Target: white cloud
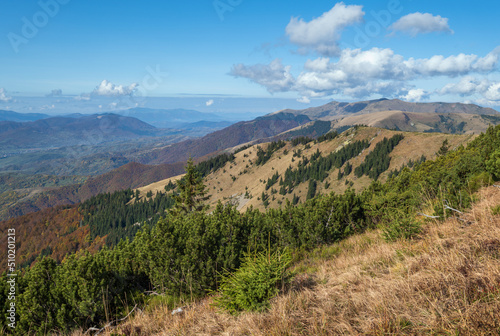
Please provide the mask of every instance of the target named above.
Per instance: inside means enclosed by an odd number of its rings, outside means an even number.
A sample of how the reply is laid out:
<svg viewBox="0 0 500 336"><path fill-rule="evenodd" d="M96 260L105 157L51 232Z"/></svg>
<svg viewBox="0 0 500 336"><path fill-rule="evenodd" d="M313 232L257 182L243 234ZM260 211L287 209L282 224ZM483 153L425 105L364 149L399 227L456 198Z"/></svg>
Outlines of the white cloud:
<svg viewBox="0 0 500 336"><path fill-rule="evenodd" d="M320 57L320 58L313 60L307 60L304 66L305 69L313 71L325 71L328 69L330 60L329 58Z"/></svg>
<svg viewBox="0 0 500 336"><path fill-rule="evenodd" d="M457 94L461 96L470 96L481 92L485 92L488 88L490 84L486 79L479 80L472 76L466 76L461 78L459 82L447 84L437 92L444 95L447 94Z"/></svg>
<svg viewBox="0 0 500 336"><path fill-rule="evenodd" d="M214 104L214 100L212 99L209 100L205 103L207 107L213 105Z"/></svg>
<svg viewBox="0 0 500 336"><path fill-rule="evenodd" d="M406 95L399 96L401 98L407 101L415 102L419 102L423 100L428 98L429 94L425 91L424 90L419 88L419 89L409 89Z"/></svg>
<svg viewBox="0 0 500 336"><path fill-rule="evenodd" d="M373 48L365 51L358 49L344 49L336 61L322 57L312 60L307 60L301 73L294 77L291 72L291 67L283 65L280 59L276 59L268 65L258 65L248 66L240 64L233 66L231 74L236 77L244 77L267 88L269 92L297 91L301 96L315 97L341 94L357 98L367 97L373 94L379 94L390 97L399 97L403 96L410 100L416 101L427 98L429 94L417 89L406 89L413 86L408 82L419 79L430 79L440 76L452 77L465 76L475 73L488 73L497 69L499 58L498 48L483 57L461 54L445 57L440 55L419 59L407 59L390 49ZM491 96L496 96L494 89Z"/></svg>
<svg viewBox="0 0 500 336"><path fill-rule="evenodd" d="M291 42L306 49L312 49L323 55L337 55L340 51L338 44L342 30L346 27L350 26L362 21L364 14L362 10L362 6L350 5L346 6L343 2L339 2L332 9L324 13L319 17L307 22L302 19L292 17L286 28L286 32Z"/></svg>
<svg viewBox="0 0 500 336"><path fill-rule="evenodd" d="M450 83L446 85L437 92L440 94L456 94L464 97L475 96L479 96L481 100L490 101L500 101L500 82L491 81L487 79L480 79L470 76L466 76L458 82L454 83Z"/></svg>
<svg viewBox="0 0 500 336"><path fill-rule="evenodd" d="M298 102L306 104L308 104L312 101L306 96L302 96L301 98L297 99Z"/></svg>
<svg viewBox="0 0 500 336"><path fill-rule="evenodd" d="M409 69L405 66L403 56L395 54L393 50L389 49L373 48L364 52L360 49L347 49L343 50L339 60L334 66L335 69L340 70L345 73L350 77L355 77L361 80L368 78L389 79L395 79L399 80L407 77Z"/></svg>
<svg viewBox="0 0 500 336"><path fill-rule="evenodd" d="M484 93L484 97L489 100L496 101L500 101L500 82L496 82L498 83L492 83Z"/></svg>
<svg viewBox="0 0 500 336"><path fill-rule="evenodd" d="M441 55L435 55L428 59L415 59L411 58L406 62L406 66L414 71L416 75L431 76L443 75L452 77L462 75L467 75L468 73L475 72L485 73L493 71L497 67L499 58L498 48L481 58L474 54L466 55L462 53L457 55L452 55L446 58Z"/></svg>
<svg viewBox="0 0 500 336"><path fill-rule="evenodd" d="M90 99L90 95L88 94L82 93L81 95L74 97L75 100L82 101L89 101Z"/></svg>
<svg viewBox="0 0 500 336"><path fill-rule="evenodd" d="M6 90L4 88L0 88L0 101L4 102L8 102L12 101L12 97L8 96Z"/></svg>
<svg viewBox="0 0 500 336"><path fill-rule="evenodd" d="M132 83L131 85L127 86L120 85L116 85L112 83L107 80L103 80L91 93L91 95L102 96L121 96L132 95L138 86L138 83Z"/></svg>
<svg viewBox="0 0 500 336"><path fill-rule="evenodd" d="M448 18L444 18L438 15L435 16L429 13L425 13L415 12L402 17L397 21L390 26L390 29L394 31L399 31L414 36L421 34L435 32L442 32L453 33L449 26L448 22Z"/></svg>
<svg viewBox="0 0 500 336"><path fill-rule="evenodd" d="M47 110L54 109L55 107L55 105L54 104L50 105L44 105L38 108L41 110Z"/></svg>
<svg viewBox="0 0 500 336"><path fill-rule="evenodd" d="M267 88L270 93L277 92L289 91L293 85L295 80L290 72L292 66L283 66L283 65L280 59L276 59L268 65L259 64L250 66L239 64L233 65L233 66L229 74L236 77L244 77Z"/></svg>

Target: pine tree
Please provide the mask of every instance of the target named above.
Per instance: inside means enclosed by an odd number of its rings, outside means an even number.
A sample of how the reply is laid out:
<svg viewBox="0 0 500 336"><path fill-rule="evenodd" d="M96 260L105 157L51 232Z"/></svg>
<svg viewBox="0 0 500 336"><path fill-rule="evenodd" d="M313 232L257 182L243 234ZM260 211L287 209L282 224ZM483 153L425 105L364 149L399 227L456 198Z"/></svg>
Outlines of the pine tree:
<svg viewBox="0 0 500 336"><path fill-rule="evenodd" d="M185 176L177 182L177 186L179 194L173 196L176 202L171 212L175 215L190 213L196 211L201 211L206 210L208 206L205 203L210 197L207 193L206 187L203 183L203 178L195 166L191 157L187 162L187 164L185 168L186 172Z"/></svg>
<svg viewBox="0 0 500 336"><path fill-rule="evenodd" d="M442 144L440 148L437 153L437 156L443 156L447 154L449 150L450 146L448 140L449 139L445 139Z"/></svg>

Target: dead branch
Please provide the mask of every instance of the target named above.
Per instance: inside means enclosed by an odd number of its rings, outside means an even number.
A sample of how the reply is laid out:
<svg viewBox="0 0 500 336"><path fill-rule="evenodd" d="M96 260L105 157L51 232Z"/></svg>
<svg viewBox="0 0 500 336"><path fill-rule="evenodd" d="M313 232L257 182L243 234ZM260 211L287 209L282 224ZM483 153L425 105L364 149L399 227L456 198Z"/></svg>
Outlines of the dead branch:
<svg viewBox="0 0 500 336"><path fill-rule="evenodd" d="M136 309L137 305L137 303L132 310L124 317L120 319L110 322L100 329L93 327L89 328L85 333L86 334L91 331L97 331L97 333L93 335L96 336L98 335L107 328L112 326L115 322L116 323L120 322L128 318L135 309ZM112 327L115 328L116 328L116 326Z"/></svg>
<svg viewBox="0 0 500 336"><path fill-rule="evenodd" d="M444 205L444 208L447 209L451 210L458 213L462 214L464 213L460 211L451 207L448 205Z"/></svg>
<svg viewBox="0 0 500 336"><path fill-rule="evenodd" d="M439 216L435 216L427 215L423 213L419 213L421 212L417 213L417 215L423 216L428 218L437 219L441 217Z"/></svg>

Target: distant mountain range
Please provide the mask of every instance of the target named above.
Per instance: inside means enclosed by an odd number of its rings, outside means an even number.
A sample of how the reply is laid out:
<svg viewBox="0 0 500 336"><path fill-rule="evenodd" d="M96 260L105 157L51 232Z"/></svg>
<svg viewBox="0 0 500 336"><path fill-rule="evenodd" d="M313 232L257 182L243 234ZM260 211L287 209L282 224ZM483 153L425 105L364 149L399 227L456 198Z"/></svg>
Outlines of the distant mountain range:
<svg viewBox="0 0 500 336"><path fill-rule="evenodd" d="M11 111L1 110L0 111L0 121L26 122L39 120L42 119L49 118L50 116L45 114L33 113L19 113Z"/></svg>
<svg viewBox="0 0 500 336"><path fill-rule="evenodd" d="M51 116L44 114L28 114L9 111L0 111L0 147L3 151L15 149L40 148L80 145L95 145L100 143L132 140L147 137L158 137L175 135L187 137L198 137L234 124L214 114L198 112L194 110L174 109L170 110L139 108L135 108L114 113L106 113L89 115L77 113L60 116Z"/></svg>
<svg viewBox="0 0 500 336"><path fill-rule="evenodd" d="M291 113L295 115L306 115L312 120L332 120L354 115L361 115L386 111L395 111L424 113L436 113L440 114L455 113L460 113L482 115L498 115L499 113L495 110L490 108L486 108L473 104L451 103L433 102L435 103L417 103L405 102L398 99L387 99L383 98L381 99L351 103L343 102L332 102L318 107L314 107L302 110L284 110L279 112L287 113Z"/></svg>
<svg viewBox="0 0 500 336"><path fill-rule="evenodd" d="M194 110L178 109L161 109L139 108L131 108L131 109L115 112L119 115L136 118L150 124L158 128L183 128L184 125L202 121L206 121L217 122L224 121L223 117L210 113L205 113Z"/></svg>
<svg viewBox="0 0 500 336"><path fill-rule="evenodd" d="M3 150L11 148L37 148L67 146L81 144L97 145L104 142L126 140L144 137L156 137L169 134L167 130L160 130L150 125L135 118L121 116L114 114L100 114L96 115L84 116L79 118L65 117L52 117L29 122L22 122L4 121L0 122L0 146Z"/></svg>

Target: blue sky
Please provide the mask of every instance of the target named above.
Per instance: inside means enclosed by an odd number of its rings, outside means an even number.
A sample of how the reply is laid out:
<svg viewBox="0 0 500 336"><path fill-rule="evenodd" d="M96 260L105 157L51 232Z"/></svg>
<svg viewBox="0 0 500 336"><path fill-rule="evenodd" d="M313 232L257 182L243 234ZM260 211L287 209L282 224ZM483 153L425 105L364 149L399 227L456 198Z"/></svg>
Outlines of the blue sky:
<svg viewBox="0 0 500 336"><path fill-rule="evenodd" d="M500 106L500 79L498 65L500 50L499 23L500 3L492 1L480 3L443 1L390 0L386 1L273 1L251 0L116 1L41 0L20 2L3 1L0 25L0 110L9 108L20 111L87 112L151 104L146 97L163 97L166 108L180 107L211 111L235 111L270 112L274 109L287 107L296 108L319 105L329 100L351 101L384 97L418 101L461 101L496 107Z"/></svg>

